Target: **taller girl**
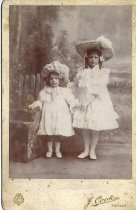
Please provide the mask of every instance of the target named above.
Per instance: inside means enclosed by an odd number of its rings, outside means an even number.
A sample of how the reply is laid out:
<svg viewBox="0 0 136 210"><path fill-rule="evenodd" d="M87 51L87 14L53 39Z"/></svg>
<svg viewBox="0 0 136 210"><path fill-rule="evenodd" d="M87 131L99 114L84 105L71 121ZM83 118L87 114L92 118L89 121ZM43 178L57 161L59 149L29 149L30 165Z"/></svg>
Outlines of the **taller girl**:
<svg viewBox="0 0 136 210"><path fill-rule="evenodd" d="M103 36L102 36L94 40L88 41L80 43L76 47L77 52L82 56L84 56L85 60L85 68L80 68L74 81L75 83L75 94L81 104L81 107L77 107L75 111L74 116L73 127L82 129L83 138L84 142L84 151L77 157L84 158L90 155L90 159L97 159L95 151L96 147L99 137L99 131L104 130L110 129L114 129L118 127L116 120L118 117L117 113L114 111L112 103L108 92L107 85L109 80L109 76L110 70L106 68L103 68L103 62L108 60L113 57L113 51L111 42Z"/></svg>

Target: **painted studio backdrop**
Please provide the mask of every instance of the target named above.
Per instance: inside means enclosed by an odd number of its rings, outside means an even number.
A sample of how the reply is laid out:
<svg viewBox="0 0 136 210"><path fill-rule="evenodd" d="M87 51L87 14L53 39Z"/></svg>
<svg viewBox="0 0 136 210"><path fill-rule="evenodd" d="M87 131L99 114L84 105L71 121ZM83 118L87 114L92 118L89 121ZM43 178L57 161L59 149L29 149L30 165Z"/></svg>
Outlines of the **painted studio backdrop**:
<svg viewBox="0 0 136 210"><path fill-rule="evenodd" d="M14 177L27 178L28 176L32 178L131 178L131 99L132 95L131 72L131 6L10 6L10 13L9 17L10 23L10 34L9 38L10 44L10 120L9 142L10 162L10 177ZM40 116L39 113L28 110L27 106L33 102L37 97L39 92L43 86L44 82L41 77L41 73L43 66L53 61L58 60L67 65L70 69L70 81L73 81L78 67L84 63L84 59L75 51L75 42L79 40L88 40L95 39L103 35L111 40L115 53L114 57L103 65L111 69L110 78L110 82L108 88L115 110L120 116L118 121L119 125L119 129L100 132L100 139L98 147L98 152L101 145L110 145L110 149L104 149L109 151L108 161L116 150L116 145L121 148L120 152L122 164L126 157L128 161L125 171L126 171L124 176L117 172L115 176L111 175L98 176L95 174L96 168L93 175L80 174L79 172L72 174L73 169L68 172L59 175L55 172L40 174L40 170L31 174L32 161L45 161L44 156L46 149L46 145L42 138L37 140L36 132L37 128L36 120L39 120ZM71 161L79 161L75 164L81 164L79 168L83 166L81 161L77 160L77 156L83 147L80 130L77 130L74 139L67 140L63 145L64 161L71 156ZM57 163L52 161L49 165L56 164L54 167L58 167ZM23 167L28 167L24 169L21 164L22 162L27 162ZM107 166L107 171L111 165L109 161L109 166ZM67 167L66 161L64 166Z"/></svg>

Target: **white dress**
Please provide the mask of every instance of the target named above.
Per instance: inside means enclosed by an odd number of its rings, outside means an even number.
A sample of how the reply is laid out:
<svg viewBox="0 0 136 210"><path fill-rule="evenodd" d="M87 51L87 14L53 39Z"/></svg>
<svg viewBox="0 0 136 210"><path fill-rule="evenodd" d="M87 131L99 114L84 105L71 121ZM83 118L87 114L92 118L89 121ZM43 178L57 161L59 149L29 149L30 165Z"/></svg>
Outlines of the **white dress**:
<svg viewBox="0 0 136 210"><path fill-rule="evenodd" d="M110 70L106 68L99 69L99 66L96 66L92 69L89 68L85 69L83 68L79 70L75 79L75 87L74 91L75 95L79 101L82 105L82 108L79 107L75 108L73 124L74 127L79 128L97 130L97 131L118 128L118 124L116 120L119 117L115 111L114 111L111 99L108 92L107 85L109 80L109 76Z"/></svg>
<svg viewBox="0 0 136 210"><path fill-rule="evenodd" d="M76 103L75 97L72 93L72 91L67 88L58 87L54 88L48 87L46 87L40 91L39 96L39 100L35 103L39 105L42 111L40 124L39 126L38 135L59 135L68 137L74 135L74 131L72 125L72 118L70 110Z"/></svg>

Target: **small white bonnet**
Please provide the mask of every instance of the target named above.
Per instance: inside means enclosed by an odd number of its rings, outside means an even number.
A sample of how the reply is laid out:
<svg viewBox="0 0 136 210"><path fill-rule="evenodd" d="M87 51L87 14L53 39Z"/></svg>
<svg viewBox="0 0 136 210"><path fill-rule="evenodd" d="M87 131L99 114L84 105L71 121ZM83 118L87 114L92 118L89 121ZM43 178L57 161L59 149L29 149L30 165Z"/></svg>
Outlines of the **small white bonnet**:
<svg viewBox="0 0 136 210"><path fill-rule="evenodd" d="M61 63L58 61L55 61L51 62L51 63L44 66L42 71L41 74L42 77L47 77L50 72L54 71L58 73L60 78L66 78L66 80L69 80L69 69L66 65Z"/></svg>

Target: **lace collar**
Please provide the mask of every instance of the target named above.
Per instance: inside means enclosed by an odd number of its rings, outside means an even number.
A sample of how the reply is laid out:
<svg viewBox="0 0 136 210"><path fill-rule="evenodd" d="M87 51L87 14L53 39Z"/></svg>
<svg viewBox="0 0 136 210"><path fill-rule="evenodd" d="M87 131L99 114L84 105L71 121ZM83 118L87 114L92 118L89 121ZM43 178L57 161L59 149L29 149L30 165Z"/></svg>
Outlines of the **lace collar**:
<svg viewBox="0 0 136 210"><path fill-rule="evenodd" d="M97 65L92 68L89 67L85 69L88 71L89 69L89 72L96 72L100 71L99 65Z"/></svg>
<svg viewBox="0 0 136 210"><path fill-rule="evenodd" d="M46 86L45 85L44 90L45 92L49 94L54 94L59 95L61 92L61 87L59 87L59 86L54 88Z"/></svg>

